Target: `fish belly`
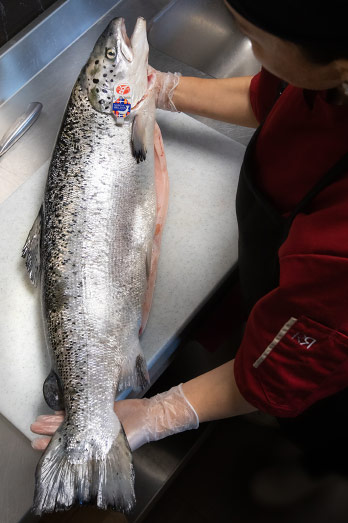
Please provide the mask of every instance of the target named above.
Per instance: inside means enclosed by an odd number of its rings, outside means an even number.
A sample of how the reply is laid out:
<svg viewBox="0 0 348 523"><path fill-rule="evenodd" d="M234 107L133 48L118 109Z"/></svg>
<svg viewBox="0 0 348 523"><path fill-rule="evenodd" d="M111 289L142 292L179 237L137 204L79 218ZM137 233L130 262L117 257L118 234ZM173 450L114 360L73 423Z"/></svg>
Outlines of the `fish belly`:
<svg viewBox="0 0 348 523"><path fill-rule="evenodd" d="M160 252L162 235L168 209L169 195L169 180L167 168L162 137L160 129L156 122L154 133L154 156L155 168L156 206L156 223L152 247L151 264L150 274L148 278L146 294L143 305L142 318L142 322L140 332L142 333L146 326L151 307L157 271Z"/></svg>

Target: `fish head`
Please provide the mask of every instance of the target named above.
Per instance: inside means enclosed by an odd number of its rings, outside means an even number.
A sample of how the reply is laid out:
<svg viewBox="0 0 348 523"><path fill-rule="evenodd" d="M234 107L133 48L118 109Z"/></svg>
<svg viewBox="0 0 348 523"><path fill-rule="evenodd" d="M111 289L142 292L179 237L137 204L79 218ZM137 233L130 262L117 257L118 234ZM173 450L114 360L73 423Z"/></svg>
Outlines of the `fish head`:
<svg viewBox="0 0 348 523"><path fill-rule="evenodd" d="M112 114L112 105L116 95L114 90L119 86L129 86L128 92L132 107L136 106L146 94L148 85L148 78L147 73L149 48L146 31L146 20L140 16L137 20L131 39L127 35L124 18L117 18L112 20L97 41L84 70L84 85L87 90L89 100L94 109L100 112Z"/></svg>

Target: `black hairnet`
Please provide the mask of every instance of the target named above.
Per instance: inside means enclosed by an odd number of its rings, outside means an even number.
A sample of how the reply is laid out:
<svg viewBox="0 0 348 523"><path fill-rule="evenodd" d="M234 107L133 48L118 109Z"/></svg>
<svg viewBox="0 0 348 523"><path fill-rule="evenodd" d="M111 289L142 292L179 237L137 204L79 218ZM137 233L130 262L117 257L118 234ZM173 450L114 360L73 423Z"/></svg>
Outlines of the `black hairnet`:
<svg viewBox="0 0 348 523"><path fill-rule="evenodd" d="M301 0L227 0L230 5L243 17L258 27L279 37L297 43L319 43L348 42L348 0L332 0L328 2Z"/></svg>

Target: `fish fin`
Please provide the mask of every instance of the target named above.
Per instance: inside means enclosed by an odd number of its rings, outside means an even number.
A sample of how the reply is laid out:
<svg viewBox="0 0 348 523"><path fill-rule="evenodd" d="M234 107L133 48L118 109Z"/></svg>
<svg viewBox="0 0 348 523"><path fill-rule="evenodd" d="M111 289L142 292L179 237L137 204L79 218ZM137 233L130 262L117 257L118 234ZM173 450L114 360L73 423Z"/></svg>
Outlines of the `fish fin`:
<svg viewBox="0 0 348 523"><path fill-rule="evenodd" d="M43 206L41 206L40 210L36 219L30 231L22 251L22 256L25 260L25 263L30 279L35 286L37 286L40 274L40 255L41 233L41 227L43 211Z"/></svg>
<svg viewBox="0 0 348 523"><path fill-rule="evenodd" d="M134 487L134 473L130 448L122 426L113 440L107 453L103 450L105 443L105 438L100 437L101 443L97 444L98 438L96 434L90 437L80 441L80 445L76 448L76 441L70 443L64 435L64 422L53 437L37 466L35 477L35 491L32 511L37 515L62 510L67 510L75 505L95 504L103 510L111 509L121 512L128 513L133 507L135 502Z"/></svg>
<svg viewBox="0 0 348 523"><path fill-rule="evenodd" d="M43 394L46 402L50 408L56 411L64 410L64 399L63 392L60 380L57 374L52 370L51 370L45 381L43 385Z"/></svg>
<svg viewBox="0 0 348 523"><path fill-rule="evenodd" d="M146 361L143 354L139 339L137 339L132 348L128 352L126 357L123 363L118 386L118 393L130 387L137 390L143 390L149 385L150 381Z"/></svg>
<svg viewBox="0 0 348 523"><path fill-rule="evenodd" d="M147 155L146 140L146 119L143 115L137 114L134 119L133 123L132 132L132 140L131 138L133 156L134 156L138 163L145 160Z"/></svg>

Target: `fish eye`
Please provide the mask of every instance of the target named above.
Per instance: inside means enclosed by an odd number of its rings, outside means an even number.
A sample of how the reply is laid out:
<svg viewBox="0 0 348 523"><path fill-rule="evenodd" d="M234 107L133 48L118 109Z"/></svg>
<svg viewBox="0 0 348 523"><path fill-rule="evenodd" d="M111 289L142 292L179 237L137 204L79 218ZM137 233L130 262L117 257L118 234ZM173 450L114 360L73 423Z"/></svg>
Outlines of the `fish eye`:
<svg viewBox="0 0 348 523"><path fill-rule="evenodd" d="M110 60L114 60L116 56L116 49L114 48L107 48L105 54L106 58L108 58Z"/></svg>

